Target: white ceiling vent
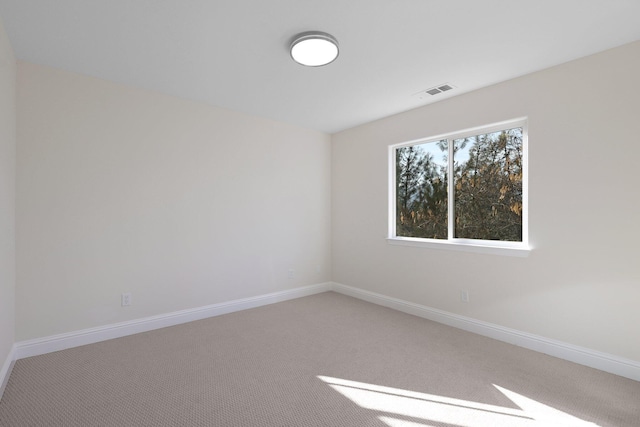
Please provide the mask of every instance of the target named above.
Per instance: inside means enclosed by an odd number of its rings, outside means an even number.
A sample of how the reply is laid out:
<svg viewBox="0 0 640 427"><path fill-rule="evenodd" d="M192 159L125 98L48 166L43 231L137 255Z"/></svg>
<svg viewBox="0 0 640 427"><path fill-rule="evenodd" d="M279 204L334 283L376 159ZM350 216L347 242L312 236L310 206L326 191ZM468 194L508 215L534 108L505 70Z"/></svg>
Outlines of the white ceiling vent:
<svg viewBox="0 0 640 427"><path fill-rule="evenodd" d="M452 84L445 83L422 91L414 95L421 99L423 99L440 94L447 91L451 90L455 88Z"/></svg>

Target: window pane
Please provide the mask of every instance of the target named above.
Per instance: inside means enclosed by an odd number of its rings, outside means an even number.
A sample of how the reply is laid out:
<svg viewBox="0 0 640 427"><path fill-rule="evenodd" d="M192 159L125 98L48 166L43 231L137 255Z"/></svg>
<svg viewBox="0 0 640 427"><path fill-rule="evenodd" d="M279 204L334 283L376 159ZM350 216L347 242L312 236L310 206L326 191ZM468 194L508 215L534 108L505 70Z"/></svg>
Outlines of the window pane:
<svg viewBox="0 0 640 427"><path fill-rule="evenodd" d="M396 149L396 236L441 239L447 239L448 229L447 177L448 155L447 140L404 147Z"/></svg>
<svg viewBox="0 0 640 427"><path fill-rule="evenodd" d="M454 140L454 177L455 238L510 241L522 241L522 208L523 204L522 181L523 174L522 163L522 128L512 129Z"/></svg>

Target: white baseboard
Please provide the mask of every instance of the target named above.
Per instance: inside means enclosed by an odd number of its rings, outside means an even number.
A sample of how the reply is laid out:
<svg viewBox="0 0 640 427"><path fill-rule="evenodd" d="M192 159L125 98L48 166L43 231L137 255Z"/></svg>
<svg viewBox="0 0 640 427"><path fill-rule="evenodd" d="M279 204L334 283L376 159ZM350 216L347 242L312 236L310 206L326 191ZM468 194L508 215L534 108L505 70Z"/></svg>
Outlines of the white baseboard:
<svg viewBox="0 0 640 427"><path fill-rule="evenodd" d="M130 335L216 316L302 297L324 292L331 290L333 283L323 283L314 285L221 303L154 316L108 325L25 341L17 342L14 347L14 360L48 353Z"/></svg>
<svg viewBox="0 0 640 427"><path fill-rule="evenodd" d="M333 290L339 293L461 329L597 369L635 380L640 382L640 362L627 359L520 331L421 305L333 282L329 282L309 286L185 310L114 324L15 343L0 372L0 398L15 360L70 348L189 322L302 297Z"/></svg>
<svg viewBox="0 0 640 427"><path fill-rule="evenodd" d="M14 344L11 349L4 363L0 369L0 400L2 397L5 389L12 369L15 362L16 345Z"/></svg>
<svg viewBox="0 0 640 427"><path fill-rule="evenodd" d="M440 310L375 293L333 282L332 290L336 292L437 322L529 349L583 365L638 381L640 381L640 362L627 359L524 332L508 328Z"/></svg>

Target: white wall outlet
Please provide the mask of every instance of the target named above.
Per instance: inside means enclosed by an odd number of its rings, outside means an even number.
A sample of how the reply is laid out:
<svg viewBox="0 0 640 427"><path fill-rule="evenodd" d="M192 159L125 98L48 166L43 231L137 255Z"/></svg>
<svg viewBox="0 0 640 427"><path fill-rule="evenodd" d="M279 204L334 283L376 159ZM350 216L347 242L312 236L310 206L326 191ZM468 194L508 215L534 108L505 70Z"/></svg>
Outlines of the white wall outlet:
<svg viewBox="0 0 640 427"><path fill-rule="evenodd" d="M469 291L467 290L461 290L460 293L460 298L461 302L466 303L467 303L470 301L469 296Z"/></svg>
<svg viewBox="0 0 640 427"><path fill-rule="evenodd" d="M121 305L124 306L129 306L132 304L132 300L131 293L122 293L121 296Z"/></svg>
<svg viewBox="0 0 640 427"><path fill-rule="evenodd" d="M291 269L289 269L288 272L288 278L292 279L293 278L295 277L295 270Z"/></svg>

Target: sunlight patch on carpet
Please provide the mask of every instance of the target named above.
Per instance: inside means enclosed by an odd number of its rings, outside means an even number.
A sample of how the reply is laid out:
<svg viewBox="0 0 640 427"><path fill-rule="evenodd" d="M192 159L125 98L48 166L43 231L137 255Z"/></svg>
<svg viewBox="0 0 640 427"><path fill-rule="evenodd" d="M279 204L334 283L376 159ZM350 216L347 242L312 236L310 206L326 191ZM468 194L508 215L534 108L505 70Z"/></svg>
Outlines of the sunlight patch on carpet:
<svg viewBox="0 0 640 427"><path fill-rule="evenodd" d="M598 427L593 423L585 421L519 394L494 384L497 389L521 409L515 409L406 390L323 376L317 377L345 397L363 408L382 413L378 418L390 427L432 427L428 422L446 423L466 427L492 426L499 427L561 427ZM409 418L412 420L402 419L397 416Z"/></svg>

